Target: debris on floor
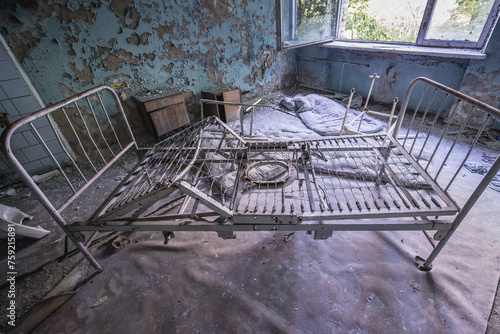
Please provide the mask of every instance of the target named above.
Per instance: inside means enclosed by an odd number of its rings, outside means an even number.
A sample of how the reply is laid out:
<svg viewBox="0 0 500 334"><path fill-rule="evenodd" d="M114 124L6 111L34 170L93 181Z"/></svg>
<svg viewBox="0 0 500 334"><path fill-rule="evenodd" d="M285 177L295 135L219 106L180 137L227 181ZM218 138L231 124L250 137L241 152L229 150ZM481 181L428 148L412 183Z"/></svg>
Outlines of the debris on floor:
<svg viewBox="0 0 500 334"><path fill-rule="evenodd" d="M465 163L464 167L472 173L483 175L487 173L491 167L495 159L495 157L490 156L483 152L481 162L475 161L469 161ZM500 172L498 172L488 186L492 189L500 193Z"/></svg>

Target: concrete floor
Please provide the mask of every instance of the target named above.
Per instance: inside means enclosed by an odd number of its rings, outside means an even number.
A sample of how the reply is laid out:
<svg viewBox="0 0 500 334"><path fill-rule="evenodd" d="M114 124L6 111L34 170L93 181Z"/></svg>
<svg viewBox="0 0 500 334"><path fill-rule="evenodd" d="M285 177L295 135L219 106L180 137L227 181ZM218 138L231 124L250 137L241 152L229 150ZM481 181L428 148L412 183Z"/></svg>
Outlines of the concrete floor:
<svg viewBox="0 0 500 334"><path fill-rule="evenodd" d="M53 232L38 241L22 241L17 255L18 273L18 315L28 319L17 327L17 331L32 329L34 333L166 332L187 333L203 332L230 333L280 332L323 333L343 332L360 333L480 333L485 332L491 314L489 333L494 333L498 327L498 311L492 309L499 278L500 250L500 193L488 188L435 262L434 269L427 273L418 271L413 262L414 255L427 256L431 247L421 232L340 232L325 240L315 240L304 233L289 235L279 232L239 233L236 240L221 240L213 233L178 233L166 246L160 233L143 232L104 240L94 251L105 270L97 276L78 253L72 252L61 261L60 256L67 252L67 245L60 231L32 196L23 190L15 196L0 199L0 203L20 207L36 217L29 224L41 225ZM133 164L126 159L121 166L107 172L104 186L94 188L70 213L75 216L87 215L102 196L98 193L116 186ZM459 188L454 190L459 200L479 176L463 170ZM498 143L491 139L482 145L482 151L500 150ZM57 180L47 181L47 186L57 192ZM63 277L67 277L52 295L47 296ZM478 150L474 155L479 158L483 152ZM0 295L5 299L5 284ZM5 310L1 310L1 318L5 320ZM1 329L10 330L5 324Z"/></svg>

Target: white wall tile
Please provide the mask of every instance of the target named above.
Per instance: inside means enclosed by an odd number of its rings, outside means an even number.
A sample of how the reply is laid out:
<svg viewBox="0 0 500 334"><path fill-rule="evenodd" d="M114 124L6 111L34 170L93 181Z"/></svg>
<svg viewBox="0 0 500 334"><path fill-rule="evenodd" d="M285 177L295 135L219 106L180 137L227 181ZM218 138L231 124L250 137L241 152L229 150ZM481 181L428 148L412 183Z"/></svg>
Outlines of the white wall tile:
<svg viewBox="0 0 500 334"><path fill-rule="evenodd" d="M7 96L1 87L0 88L0 101L5 100L8 98Z"/></svg>
<svg viewBox="0 0 500 334"><path fill-rule="evenodd" d="M8 98L12 99L30 95L30 94L26 87L21 79L11 79L13 80L0 81L0 86L6 94Z"/></svg>
<svg viewBox="0 0 500 334"><path fill-rule="evenodd" d="M11 61L4 60L6 61L0 61L0 81L15 79L19 77L18 73L17 72L10 62Z"/></svg>

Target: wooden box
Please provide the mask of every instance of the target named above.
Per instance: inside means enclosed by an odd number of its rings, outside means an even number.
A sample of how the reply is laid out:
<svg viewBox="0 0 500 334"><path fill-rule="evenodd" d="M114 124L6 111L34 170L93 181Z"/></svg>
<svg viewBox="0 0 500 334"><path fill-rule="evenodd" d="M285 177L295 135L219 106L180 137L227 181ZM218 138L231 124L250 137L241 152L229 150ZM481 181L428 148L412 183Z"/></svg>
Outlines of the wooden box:
<svg viewBox="0 0 500 334"><path fill-rule="evenodd" d="M134 96L138 102L141 116L146 127L158 137L186 125L190 124L190 122L184 98L181 93L169 91L161 94Z"/></svg>
<svg viewBox="0 0 500 334"><path fill-rule="evenodd" d="M231 122L239 119L239 110L238 106L219 105L211 104L204 104L203 109L203 115L205 118L214 115L220 118L224 122ZM202 98L205 99L215 100L227 102L240 103L242 102L240 89L234 89L218 88L213 90L207 91L202 91Z"/></svg>

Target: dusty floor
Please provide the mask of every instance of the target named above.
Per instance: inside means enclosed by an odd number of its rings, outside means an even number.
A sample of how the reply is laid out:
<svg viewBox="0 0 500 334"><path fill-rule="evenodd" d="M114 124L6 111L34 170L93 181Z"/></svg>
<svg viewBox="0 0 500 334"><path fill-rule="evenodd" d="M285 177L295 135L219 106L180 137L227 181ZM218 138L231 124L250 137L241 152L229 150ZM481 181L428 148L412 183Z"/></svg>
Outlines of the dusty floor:
<svg viewBox="0 0 500 334"><path fill-rule="evenodd" d="M236 333L347 333L485 333L491 313L489 333L496 333L499 325L492 306L499 279L500 255L500 193L488 188L470 214L436 260L432 272L420 272L412 262L416 254L425 257L432 249L421 232L337 232L328 240L316 240L304 233L287 234L280 232L239 233L236 240L221 240L213 233L177 233L168 245L164 245L161 233L140 232L115 240L115 247L105 239L95 253L105 271L95 275L78 253L71 252L63 259L50 262L38 269L41 260L58 258L67 251L65 240L44 211L35 206L36 200L21 191L14 197L0 199L0 203L31 208L36 220L32 222L54 231L38 242L24 242L25 246L18 254L19 273L17 302L19 315L26 315L28 321L19 323L17 330L33 328L38 320L43 320L33 333L99 333L103 332L192 333L199 332ZM77 206L74 215L87 214L102 189L113 189L130 167L130 161L125 161L123 167L109 171L105 187L92 189L90 195ZM459 198L479 176L464 170L459 189L455 190ZM38 307L27 310L43 299L63 277L73 278ZM498 143L488 139L481 147L500 149ZM61 304L60 308L45 319L44 310L56 309ZM5 298L5 284L0 298ZM34 274L21 276L35 270Z"/></svg>

